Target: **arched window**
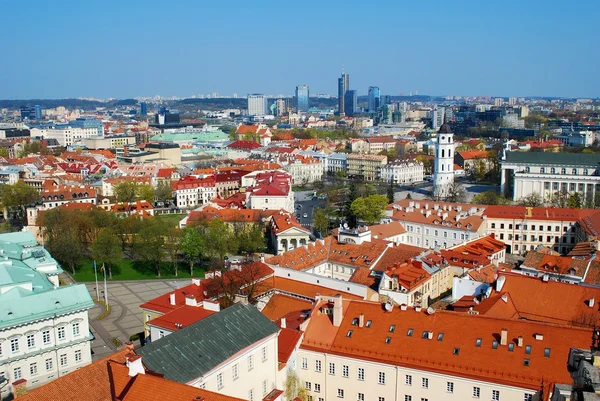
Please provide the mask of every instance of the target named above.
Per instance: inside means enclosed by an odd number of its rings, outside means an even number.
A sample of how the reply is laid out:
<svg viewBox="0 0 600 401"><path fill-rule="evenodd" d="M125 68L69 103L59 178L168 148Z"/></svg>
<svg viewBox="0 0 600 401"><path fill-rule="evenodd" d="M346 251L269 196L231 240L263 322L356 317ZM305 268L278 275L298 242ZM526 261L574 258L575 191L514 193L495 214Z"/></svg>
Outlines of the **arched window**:
<svg viewBox="0 0 600 401"><path fill-rule="evenodd" d="M566 168L562 168L561 170L561 174L564 175L566 174Z"/></svg>
<svg viewBox="0 0 600 401"><path fill-rule="evenodd" d="M584 175L588 175L588 169L584 169Z"/></svg>
<svg viewBox="0 0 600 401"><path fill-rule="evenodd" d="M553 166L551 169L551 174L556 174L556 170Z"/></svg>
<svg viewBox="0 0 600 401"><path fill-rule="evenodd" d="M543 173L541 174L545 173L545 168L543 167L540 168L540 173Z"/></svg>
<svg viewBox="0 0 600 401"><path fill-rule="evenodd" d="M575 175L577 174L577 169L575 168L572 169L572 174Z"/></svg>
<svg viewBox="0 0 600 401"><path fill-rule="evenodd" d="M530 173L530 167L526 167L525 170L526 173Z"/></svg>

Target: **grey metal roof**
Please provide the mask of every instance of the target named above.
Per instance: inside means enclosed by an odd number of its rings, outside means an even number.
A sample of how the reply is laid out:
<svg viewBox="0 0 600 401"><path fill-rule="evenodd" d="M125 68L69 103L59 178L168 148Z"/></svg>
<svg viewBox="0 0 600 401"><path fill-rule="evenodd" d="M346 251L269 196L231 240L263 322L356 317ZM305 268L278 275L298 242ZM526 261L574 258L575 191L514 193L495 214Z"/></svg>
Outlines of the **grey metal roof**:
<svg viewBox="0 0 600 401"><path fill-rule="evenodd" d="M162 374L168 379L185 383L202 376L224 361L243 349L277 332L279 328L253 306L239 303L234 305L141 348L137 351L142 357L142 361L149 369Z"/></svg>
<svg viewBox="0 0 600 401"><path fill-rule="evenodd" d="M550 165L554 164L559 165L571 165L592 166L596 167L600 165L600 154L571 153L535 152L520 152L515 151L506 153L506 163L516 163L539 164Z"/></svg>

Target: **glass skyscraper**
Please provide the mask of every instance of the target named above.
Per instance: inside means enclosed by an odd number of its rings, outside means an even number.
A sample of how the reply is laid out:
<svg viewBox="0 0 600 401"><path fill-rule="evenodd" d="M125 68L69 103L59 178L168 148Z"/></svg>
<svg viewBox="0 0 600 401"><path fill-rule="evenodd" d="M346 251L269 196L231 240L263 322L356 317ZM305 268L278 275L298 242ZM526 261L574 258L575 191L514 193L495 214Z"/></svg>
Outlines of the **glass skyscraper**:
<svg viewBox="0 0 600 401"><path fill-rule="evenodd" d="M349 74L343 73L338 80L338 111L339 115L344 115L346 109L345 102L346 93L349 88Z"/></svg>
<svg viewBox="0 0 600 401"><path fill-rule="evenodd" d="M380 91L379 87L375 86L370 86L368 90L368 111L371 113L377 112L380 106Z"/></svg>
<svg viewBox="0 0 600 401"><path fill-rule="evenodd" d="M355 90L347 90L346 92L344 101L345 105L345 115L352 117L357 111L357 91Z"/></svg>
<svg viewBox="0 0 600 401"><path fill-rule="evenodd" d="M297 85L295 94L297 111L300 112L307 112L309 108L309 89L308 85Z"/></svg>

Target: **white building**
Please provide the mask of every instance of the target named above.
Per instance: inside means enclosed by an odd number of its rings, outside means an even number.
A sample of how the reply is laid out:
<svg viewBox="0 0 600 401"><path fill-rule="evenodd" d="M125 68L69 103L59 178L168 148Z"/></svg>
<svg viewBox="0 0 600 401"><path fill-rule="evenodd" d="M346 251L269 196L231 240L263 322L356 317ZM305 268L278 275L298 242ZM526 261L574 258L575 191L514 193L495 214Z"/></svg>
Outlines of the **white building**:
<svg viewBox="0 0 600 401"><path fill-rule="evenodd" d="M294 182L300 185L312 184L313 183L322 180L323 172L323 165L320 160L310 157L304 157L300 156L291 159L288 164L284 165L283 169L291 174Z"/></svg>
<svg viewBox="0 0 600 401"><path fill-rule="evenodd" d="M186 176L176 183L175 188L175 201L178 208L189 208L207 204L209 202L217 197L216 179L212 176L200 179L192 176Z"/></svg>
<svg viewBox="0 0 600 401"><path fill-rule="evenodd" d="M381 168L381 179L386 182L390 182L396 184L414 183L423 181L424 177L424 170L423 163L415 160L409 161L399 161L389 163Z"/></svg>
<svg viewBox="0 0 600 401"><path fill-rule="evenodd" d="M60 287L58 277L62 270L48 252L36 242L32 233L28 232L0 234L0 281L0 304L4 314L0 321L0 378L6 378L8 382L0 386L2 399L9 396L15 384L22 384L25 380L27 389L32 389L91 363L91 335L88 324L88 310L93 307L93 302L84 284Z"/></svg>
<svg viewBox="0 0 600 401"><path fill-rule="evenodd" d="M65 127L67 128L53 129L31 129L31 137L41 137L44 139L54 139L62 146L68 146L80 143L83 139L94 138L99 135L97 128L81 128Z"/></svg>
<svg viewBox="0 0 600 401"><path fill-rule="evenodd" d="M263 116L269 114L267 99L266 95L260 94L249 94L247 98L248 100L248 115L253 116Z"/></svg>
<svg viewBox="0 0 600 401"><path fill-rule="evenodd" d="M298 375L313 400L333 400L337 399L393 401L454 400L532 401L542 400L542 389L546 383L572 383L566 362L570 348L579 344L588 345L591 331L520 320L492 319L464 313L458 313L359 301L347 301L340 298L320 296L311 314L298 355L299 364ZM544 400L548 397L545 389Z"/></svg>
<svg viewBox="0 0 600 401"><path fill-rule="evenodd" d="M278 365L278 337L280 329L253 306L238 303L232 306L181 329L138 350L138 354L142 356L143 364L150 370L162 374L168 379L234 397L250 400L260 400L272 390L281 386L277 381Z"/></svg>
<svg viewBox="0 0 600 401"><path fill-rule="evenodd" d="M453 133L452 133L449 125L445 123L440 128L437 135L436 151L434 163L434 189L439 196L443 196L447 192L447 188L454 183L454 172L453 168L454 164L454 150Z"/></svg>
<svg viewBox="0 0 600 401"><path fill-rule="evenodd" d="M581 196L583 201L594 201L597 193L600 189L600 155L594 154L561 153L541 152L510 152L506 151L501 162L501 192L515 200L537 193L543 200L548 201L561 192L573 193L578 192ZM512 180L512 187L508 185Z"/></svg>

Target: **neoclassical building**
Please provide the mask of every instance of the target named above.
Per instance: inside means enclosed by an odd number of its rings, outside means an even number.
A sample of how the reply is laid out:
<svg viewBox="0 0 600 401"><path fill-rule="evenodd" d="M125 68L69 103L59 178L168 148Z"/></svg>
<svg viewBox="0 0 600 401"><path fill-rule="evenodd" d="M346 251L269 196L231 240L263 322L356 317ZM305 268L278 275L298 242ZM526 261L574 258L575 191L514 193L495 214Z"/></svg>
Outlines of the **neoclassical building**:
<svg viewBox="0 0 600 401"><path fill-rule="evenodd" d="M579 192L584 200L595 200L596 191L600 191L600 154L564 153L529 152L505 152L501 165L502 170L501 179L501 192L514 200L536 193L547 201L557 192L562 191L569 193Z"/></svg>

